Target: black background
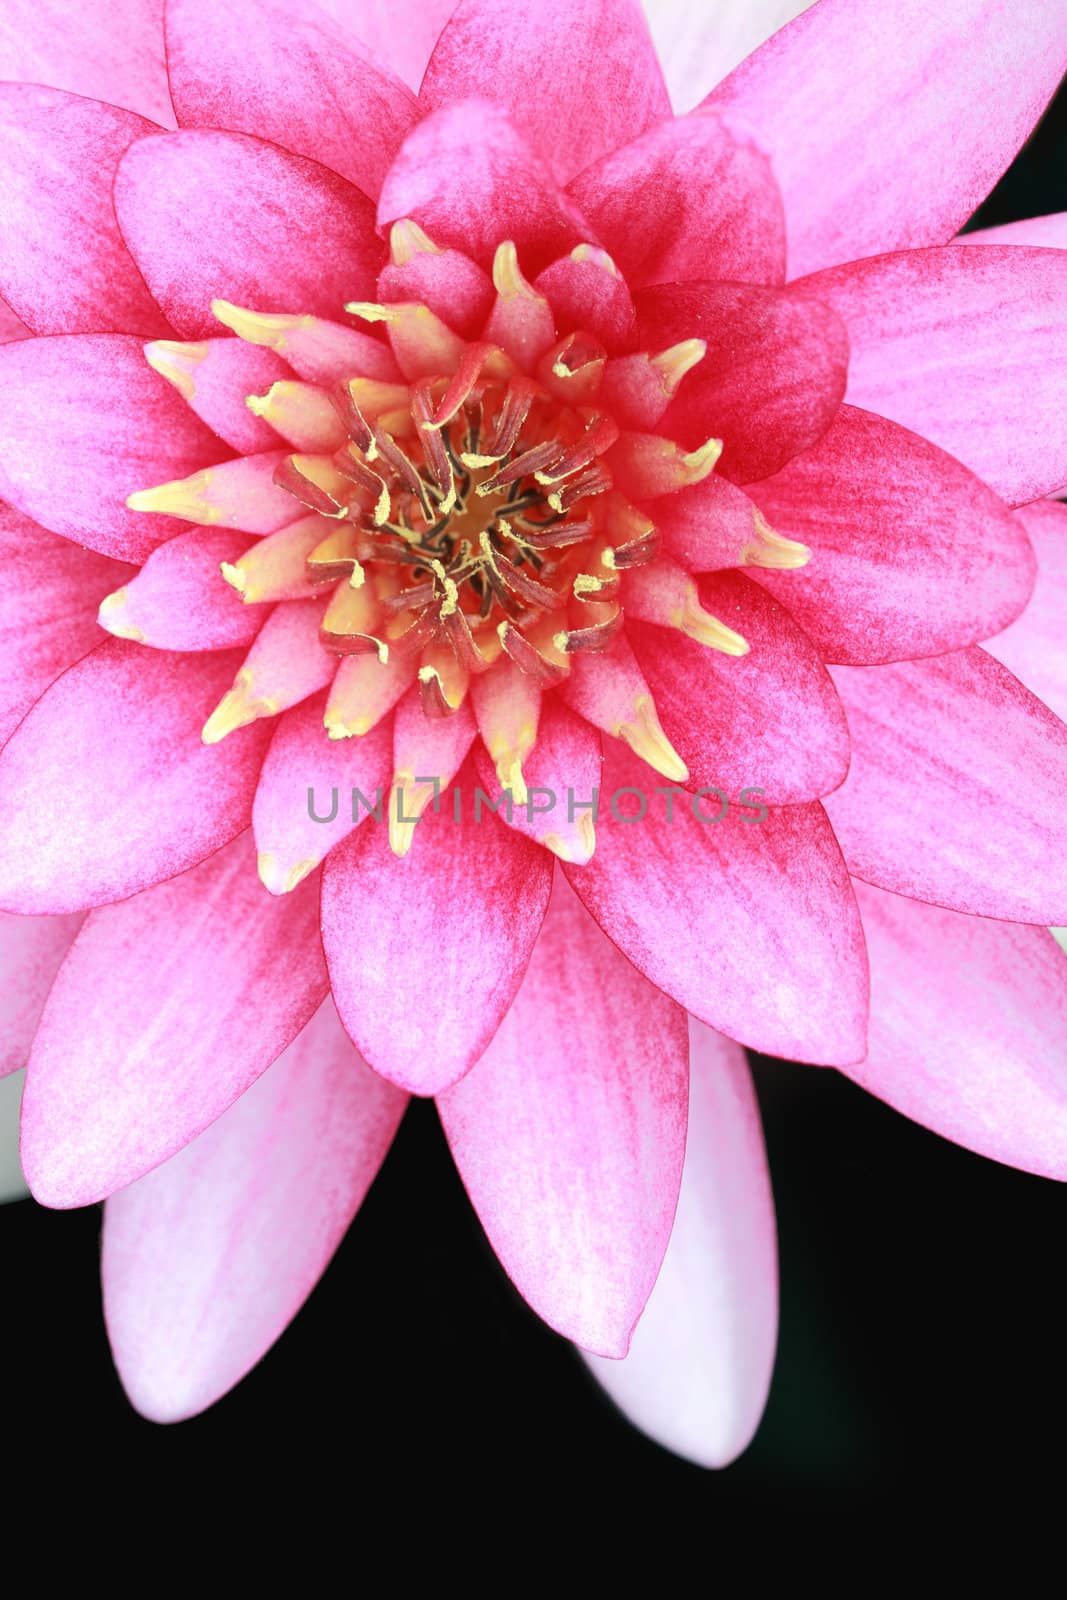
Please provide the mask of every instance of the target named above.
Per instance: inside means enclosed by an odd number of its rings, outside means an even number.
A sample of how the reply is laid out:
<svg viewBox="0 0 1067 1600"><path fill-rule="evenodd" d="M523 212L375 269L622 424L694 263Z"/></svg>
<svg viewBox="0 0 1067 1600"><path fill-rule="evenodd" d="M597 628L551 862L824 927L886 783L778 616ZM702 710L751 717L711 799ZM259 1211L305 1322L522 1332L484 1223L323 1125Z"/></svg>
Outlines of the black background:
<svg viewBox="0 0 1067 1600"><path fill-rule="evenodd" d="M377 1182L324 1279L281 1342L238 1389L202 1418L164 1429L142 1421L126 1403L108 1358L97 1280L99 1210L52 1214L27 1201L0 1209L0 1387L8 1480L79 1493L94 1481L116 1496L138 1481L163 1515L176 1494L225 1516L237 1497L265 1504L329 1486L347 1509L337 1528L359 1524L361 1546L377 1531L364 1518L372 1502L391 1501L415 1521L440 1502L465 1507L456 1538L477 1539L487 1497L562 1515L594 1509L606 1495L639 1500L657 1527L716 1530L797 1507L847 1512L869 1504L895 1522L1021 1490L1038 1518L1038 1498L1057 1487L1056 1457L1067 1418L1062 1280L1067 1232L1067 1191L971 1155L912 1125L831 1071L756 1061L779 1216L783 1307L779 1358L767 1413L752 1448L728 1471L707 1474L643 1440L601 1395L571 1350L525 1309L496 1265L449 1160L432 1104L414 1103ZM1063 92L975 221L988 225L1067 208L1067 92ZM593 1517L592 1542L628 1531ZM112 1532L121 1537L126 1513L116 1498ZM326 1517L311 1530L317 1542L333 1520Z"/></svg>

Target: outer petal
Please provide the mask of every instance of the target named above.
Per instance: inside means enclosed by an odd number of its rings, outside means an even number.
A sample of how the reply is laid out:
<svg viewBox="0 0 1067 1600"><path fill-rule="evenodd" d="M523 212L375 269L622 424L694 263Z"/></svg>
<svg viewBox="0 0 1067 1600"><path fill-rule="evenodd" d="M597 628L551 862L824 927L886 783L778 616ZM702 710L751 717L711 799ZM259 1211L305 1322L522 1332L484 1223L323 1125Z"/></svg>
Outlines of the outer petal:
<svg viewBox="0 0 1067 1600"><path fill-rule="evenodd" d="M220 564L234 562L249 548L249 536L227 529L196 526L159 547L130 582L110 594L100 609L100 624L114 635L165 650L180 651L216 650L250 644L268 615L262 607L247 606L220 574Z"/></svg>
<svg viewBox="0 0 1067 1600"><path fill-rule="evenodd" d="M1032 591L1036 564L1023 526L985 483L925 439L869 413L845 405L824 438L754 490L754 498L776 532L812 546L813 558L803 570L780 573L759 570L754 576L791 610L828 661L869 664L936 654L971 644L998 632L1021 613Z"/></svg>
<svg viewBox="0 0 1067 1600"><path fill-rule="evenodd" d="M27 917L0 913L0 971L4 975L0 998L0 1078L25 1066L43 1006L54 978L82 922L81 915L50 917Z"/></svg>
<svg viewBox="0 0 1067 1600"><path fill-rule="evenodd" d="M203 337L219 330L210 308L213 297L261 311L335 315L347 300L369 300L386 252L374 233L374 208L368 198L327 168L245 135L204 130L189 130L139 141L120 163L114 199L122 232L151 289L176 328L187 337Z"/></svg>
<svg viewBox="0 0 1067 1600"><path fill-rule="evenodd" d="M813 0L703 0L699 8L689 0L642 0L675 110L679 113L690 111L727 74L776 31L811 4Z"/></svg>
<svg viewBox="0 0 1067 1600"><path fill-rule="evenodd" d="M138 338L109 334L60 336L21 341L0 346L0 380L5 400L0 412L0 488L8 501L59 534L107 555L137 562L182 528L177 519L131 512L124 505L127 495L147 485L187 475L222 458L227 451L145 362Z"/></svg>
<svg viewBox="0 0 1067 1600"><path fill-rule="evenodd" d="M173 126L163 39L163 0L80 0L75 8L66 0L6 0L0 16L0 78L44 84L126 107L167 126Z"/></svg>
<svg viewBox="0 0 1067 1600"><path fill-rule="evenodd" d="M333 740L327 738L323 723L326 695L320 694L280 716L261 772L254 803L253 820L261 878L272 893L286 893L324 858L325 854L376 811L381 818L392 772L392 721L383 720L362 737Z"/></svg>
<svg viewBox="0 0 1067 1600"><path fill-rule="evenodd" d="M1038 217L1024 219L995 227L977 230L959 235L954 242L960 245L1016 245L1067 248L1067 211Z"/></svg>
<svg viewBox="0 0 1067 1600"><path fill-rule="evenodd" d="M698 588L703 609L741 633L751 647L747 657L728 657L669 629L639 624L628 624L628 636L646 678L667 737L690 770L690 786L716 785L734 799L750 787L770 806L808 802L839 787L848 769L849 740L843 707L815 646L783 609L740 573L724 572L701 578Z"/></svg>
<svg viewBox="0 0 1067 1600"><path fill-rule="evenodd" d="M5 580L0 585L0 746L36 700L60 673L102 641L95 614L100 600L133 573L130 567L68 543L10 508L0 505L0 562Z"/></svg>
<svg viewBox="0 0 1067 1600"><path fill-rule="evenodd" d="M369 195L376 195L386 168L417 116L417 104L409 89L392 73L376 63L353 33L309 0L230 0L222 8L208 0L167 0L166 33L170 82L179 122L184 126L232 129L264 138L327 165Z"/></svg>
<svg viewBox="0 0 1067 1600"><path fill-rule="evenodd" d="M521 1293L549 1325L591 1349L613 1357L625 1354L633 1327L655 1282L673 1223L685 1147L688 1048L685 1013L637 972L602 935L559 876L541 935L516 998L484 1056L466 1078L438 1098L441 1117L457 1166L498 1257Z"/></svg>
<svg viewBox="0 0 1067 1600"><path fill-rule="evenodd" d="M102 1261L105 1308L115 1361L130 1399L143 1415L161 1423L183 1419L205 1409L243 1377L280 1335L321 1275L377 1172L406 1106L406 1097L363 1065L327 1000L286 1051L222 1117L171 1160L107 1202Z"/></svg>
<svg viewBox="0 0 1067 1600"><path fill-rule="evenodd" d="M608 746L597 852L587 866L566 868L570 882L603 929L648 978L702 1020L768 1054L826 1064L860 1060L865 1050L867 974L859 916L837 845L819 804L775 809L759 823L732 809L721 822L695 820L701 808L679 803L669 823L653 797L657 775L614 743ZM624 784L635 787L650 799L647 820L622 822L633 803L616 795Z"/></svg>
<svg viewBox="0 0 1067 1600"><path fill-rule="evenodd" d="M985 648L1062 719L1067 721L1067 651L1064 647L1064 620L1067 615L1067 506L1056 502L1038 502L1015 513L1032 543L1038 566L1035 590L1024 612L1009 628L985 644Z"/></svg>
<svg viewBox="0 0 1067 1600"><path fill-rule="evenodd" d="M1067 441L1058 421L1067 407L1067 251L1003 246L977 250L956 246L879 257L816 275L795 288L835 307L847 325L851 352L847 399L899 422L955 455L1011 503L1023 503L1067 486Z"/></svg>
<svg viewBox="0 0 1067 1600"><path fill-rule="evenodd" d="M948 911L857 884L871 964L871 1022L867 1060L846 1070L849 1077L905 1115L958 1144L1011 1166L1063 1180L1067 1173L1067 959L1044 928L1001 924Z"/></svg>
<svg viewBox="0 0 1067 1600"><path fill-rule="evenodd" d="M65 673L29 712L0 754L0 812L7 820L0 837L0 878L3 908L28 913L60 913L123 898L189 868L246 827L267 733L266 725L241 730L211 750L200 743L200 728L241 664L239 651L189 656L147 650L122 640L108 640Z"/></svg>
<svg viewBox="0 0 1067 1600"><path fill-rule="evenodd" d="M774 1206L757 1101L742 1049L690 1018L691 1047L688 1136L678 1209L662 1268L624 1361L585 1356L591 1371L627 1417L660 1444L704 1467L725 1467L747 1447L761 1418L770 1383L776 1344L778 1301L776 1236Z"/></svg>
<svg viewBox="0 0 1067 1600"><path fill-rule="evenodd" d="M432 53L419 96L431 110L453 101L486 94L514 111L524 133L545 158L559 181L565 182L581 168L670 115L670 100L638 0L539 0L535 8L516 8L512 0L460 0Z"/></svg>
<svg viewBox="0 0 1067 1600"><path fill-rule="evenodd" d="M878 0L822 0L763 45L703 103L751 129L771 157L786 200L792 275L889 250L947 242L994 185L1032 129L1067 67L1067 12L1054 0L958 0L951 6L931 7L926 0L899 0L890 8Z"/></svg>
<svg viewBox="0 0 1067 1600"><path fill-rule="evenodd" d="M435 1094L460 1078L483 1053L516 993L542 921L551 886L551 857L484 810L476 824L473 815L474 782L461 776L461 822L454 822L451 793L444 792L441 814L425 813L409 853L401 859L391 854L386 826L364 827L328 857L323 880L323 936L335 999L344 1024L371 1066L412 1093Z"/></svg>
<svg viewBox="0 0 1067 1600"><path fill-rule="evenodd" d="M1067 727L982 649L974 647L934 658L877 668L835 668L833 675L846 706L854 753L847 783L825 802L852 874L894 892L982 916L1050 925L1067 923L1067 819L1062 802L1067 778Z"/></svg>
<svg viewBox="0 0 1067 1600"><path fill-rule="evenodd" d="M117 331L150 335L167 332L167 325L124 245L114 214L111 191L117 160L132 142L159 129L134 113L32 84L0 83L0 164L4 170L5 202L0 221L0 285L8 302L36 333Z"/></svg>
<svg viewBox="0 0 1067 1600"><path fill-rule="evenodd" d="M316 885L280 901L265 894L255 877L249 835L196 869L118 905L97 909L87 918L51 990L29 1060L22 1119L22 1158L28 1182L38 1201L61 1209L95 1202L142 1176L184 1146L222 1113L289 1044L325 998L327 981L317 929Z"/></svg>
<svg viewBox="0 0 1067 1600"><path fill-rule="evenodd" d="M455 6L455 0L421 0L405 6L402 26L398 26L395 0L359 0L358 15L354 16L352 0L322 0L323 8L347 29L351 28L382 62L387 64L414 90L418 89L430 55L444 25Z"/></svg>
<svg viewBox="0 0 1067 1600"><path fill-rule="evenodd" d="M509 239L517 245L523 270L528 277L578 243L595 237L536 153L527 145L506 113L488 100L470 100L447 105L424 120L407 139L385 179L378 206L378 220L382 226L409 216L420 224L436 244L464 252L485 266L491 265L497 244Z"/></svg>
<svg viewBox="0 0 1067 1600"><path fill-rule="evenodd" d="M843 324L831 308L792 296L792 292L732 284L692 283L648 288L636 296L642 347L659 351L685 339L700 338L708 345L703 360L686 378L658 426L660 432L694 449L711 436L724 440L719 472L733 482L744 483L769 476L802 450L816 443L832 422L845 391L849 347Z"/></svg>
<svg viewBox="0 0 1067 1600"><path fill-rule="evenodd" d="M786 248L783 204L768 160L751 141L734 137L718 119L711 116L668 121L588 167L570 184L569 191L633 287L691 279L720 279L769 284L784 282Z"/></svg>

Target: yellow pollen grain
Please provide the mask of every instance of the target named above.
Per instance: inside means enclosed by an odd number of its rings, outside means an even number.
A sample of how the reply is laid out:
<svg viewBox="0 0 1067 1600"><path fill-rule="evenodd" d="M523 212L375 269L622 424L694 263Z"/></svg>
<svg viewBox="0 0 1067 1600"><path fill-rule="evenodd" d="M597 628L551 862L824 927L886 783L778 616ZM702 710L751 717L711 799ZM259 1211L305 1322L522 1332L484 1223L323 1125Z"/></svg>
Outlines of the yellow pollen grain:
<svg viewBox="0 0 1067 1600"><path fill-rule="evenodd" d="M139 643L144 643L146 639L144 632L125 617L128 601L128 592L125 586L105 597L100 603L97 620L99 625L115 637L127 639Z"/></svg>
<svg viewBox="0 0 1067 1600"><path fill-rule="evenodd" d="M210 345L206 342L194 343L160 340L146 344L144 351L145 357L151 367L175 387L187 402L195 396L195 381L188 367L197 365L206 358L210 351Z"/></svg>
<svg viewBox="0 0 1067 1600"><path fill-rule="evenodd" d="M409 218L399 220L392 225L390 232L390 251L392 263L397 266L405 265L418 253L442 253L440 249L417 223Z"/></svg>
<svg viewBox="0 0 1067 1600"><path fill-rule="evenodd" d="M635 720L621 723L612 731L633 749L635 753L657 772L675 782L685 782L689 776L689 770L664 733L651 697L646 695L637 698L634 704Z"/></svg>

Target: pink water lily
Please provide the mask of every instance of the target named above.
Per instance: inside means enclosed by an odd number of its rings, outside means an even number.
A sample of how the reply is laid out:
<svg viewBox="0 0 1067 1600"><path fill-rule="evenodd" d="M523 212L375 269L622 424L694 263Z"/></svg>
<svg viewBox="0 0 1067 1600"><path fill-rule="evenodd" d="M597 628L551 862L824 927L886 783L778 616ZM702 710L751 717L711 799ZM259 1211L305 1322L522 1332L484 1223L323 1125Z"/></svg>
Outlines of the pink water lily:
<svg viewBox="0 0 1067 1600"><path fill-rule="evenodd" d="M1067 922L1067 686L1060 643L1067 483L1067 226L1058 218L955 239L1036 122L1067 66L1067 14L1050 2L821 0L762 42L798 6L640 7L628 0L411 0L401 20L368 0L124 0L120 8L10 0L1 42L0 154L5 176L0 289L13 315L0 356L3 585L0 789L6 1071L26 1066L21 1161L34 1196L57 1208L106 1201L103 1265L107 1326L126 1391L145 1416L173 1421L211 1405L266 1352L314 1286L375 1176L411 1095L433 1095L465 1187L510 1278L546 1323L576 1343L617 1403L648 1433L696 1461L722 1466L746 1446L760 1417L774 1356L777 1293L773 1204L745 1047L840 1070L907 1115L978 1153L1050 1177L1067 1177L1067 998L1051 924Z"/></svg>

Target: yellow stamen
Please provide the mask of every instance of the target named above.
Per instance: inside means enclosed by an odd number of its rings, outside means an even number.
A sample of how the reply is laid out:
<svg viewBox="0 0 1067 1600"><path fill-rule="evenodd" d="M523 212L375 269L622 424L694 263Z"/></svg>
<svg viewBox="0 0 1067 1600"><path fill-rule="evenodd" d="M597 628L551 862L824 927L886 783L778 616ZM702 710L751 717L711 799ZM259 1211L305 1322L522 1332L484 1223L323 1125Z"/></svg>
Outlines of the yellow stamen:
<svg viewBox="0 0 1067 1600"><path fill-rule="evenodd" d="M441 253L440 247L436 245L419 225L410 218L405 218L394 223L390 231L390 250L392 263L397 266L406 265L417 253Z"/></svg>
<svg viewBox="0 0 1067 1600"><path fill-rule="evenodd" d="M271 894L280 896L292 892L319 864L317 858L305 858L299 861L291 868L286 868L271 852L259 852L257 859L257 870L261 881Z"/></svg>
<svg viewBox="0 0 1067 1600"><path fill-rule="evenodd" d="M210 345L206 342L193 343L159 340L145 345L144 353L149 365L175 387L187 402L195 396L195 384L192 370L210 354Z"/></svg>
<svg viewBox="0 0 1067 1600"><path fill-rule="evenodd" d="M296 329L314 327L316 319L309 315L262 313L239 307L222 299L212 299L211 310L216 319L246 342L282 350L288 333Z"/></svg>
<svg viewBox="0 0 1067 1600"><path fill-rule="evenodd" d="M707 348L706 341L694 338L683 341L665 350L651 358L651 365L657 369L661 375L665 394L673 396L685 375L704 358Z"/></svg>
<svg viewBox="0 0 1067 1600"><path fill-rule="evenodd" d="M595 825L591 816L587 813L576 820L578 837L577 841L556 833L550 833L542 836L542 844L565 863L584 865L591 859L595 851Z"/></svg>
<svg viewBox="0 0 1067 1600"><path fill-rule="evenodd" d="M670 623L701 644L735 657L743 656L749 652L750 647L744 638L711 614L705 611L700 604L695 584L690 583L686 586L684 603L670 612Z"/></svg>
<svg viewBox="0 0 1067 1600"><path fill-rule="evenodd" d="M279 708L276 701L256 696L253 689L251 673L243 667L237 674L233 688L226 693L204 726L201 736L203 744L215 745L230 733L259 719L276 715Z"/></svg>
<svg viewBox="0 0 1067 1600"><path fill-rule="evenodd" d="M792 570L805 566L811 558L811 549L802 543L779 534L770 527L758 509L753 508L755 536L744 548L741 559L742 564L750 564L769 569Z"/></svg>
<svg viewBox="0 0 1067 1600"><path fill-rule="evenodd" d="M138 643L145 643L146 636L142 630L128 620L127 612L128 604L128 593L125 586L105 597L100 604L97 620L99 625L116 637L128 639Z"/></svg>
<svg viewBox="0 0 1067 1600"><path fill-rule="evenodd" d="M650 696L642 695L634 703L635 720L621 723L612 731L633 749L635 753L657 772L675 782L685 782L689 776L688 768L670 743L660 724L655 706Z"/></svg>
<svg viewBox="0 0 1067 1600"><path fill-rule="evenodd" d="M181 480L175 480L129 495L126 500L126 507L134 511L170 514L196 523L211 524L218 521L222 514L220 509L210 504L205 493L211 482L206 469Z"/></svg>
<svg viewBox="0 0 1067 1600"><path fill-rule="evenodd" d="M504 241L497 247L492 264L492 280L497 293L505 299L523 297L536 300L542 298L537 291L524 276L519 265L516 247L512 241Z"/></svg>

